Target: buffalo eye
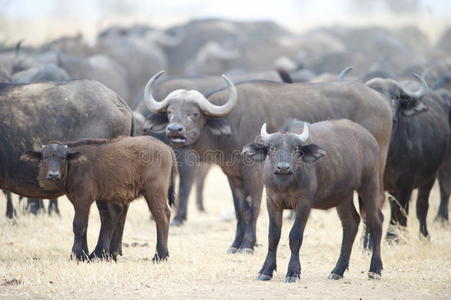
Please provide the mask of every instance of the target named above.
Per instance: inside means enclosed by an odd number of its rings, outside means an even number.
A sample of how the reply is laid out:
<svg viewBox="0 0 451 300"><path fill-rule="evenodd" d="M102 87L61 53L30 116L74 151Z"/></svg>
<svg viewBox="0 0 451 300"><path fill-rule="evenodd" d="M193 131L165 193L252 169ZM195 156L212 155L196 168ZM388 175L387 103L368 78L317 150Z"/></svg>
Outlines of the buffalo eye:
<svg viewBox="0 0 451 300"><path fill-rule="evenodd" d="M189 113L188 116L189 118L194 119L198 118L199 114L198 112L192 112L194 113Z"/></svg>

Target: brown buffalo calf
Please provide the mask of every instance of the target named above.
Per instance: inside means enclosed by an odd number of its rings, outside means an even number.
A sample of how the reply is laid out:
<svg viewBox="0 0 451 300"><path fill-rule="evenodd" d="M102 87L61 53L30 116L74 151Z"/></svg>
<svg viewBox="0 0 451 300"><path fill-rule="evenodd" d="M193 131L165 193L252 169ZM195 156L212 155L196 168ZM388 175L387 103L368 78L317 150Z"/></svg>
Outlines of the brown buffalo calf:
<svg viewBox="0 0 451 300"><path fill-rule="evenodd" d="M374 137L363 127L349 120L340 120L336 121L324 121L310 125L296 121L290 122L283 132L271 134L266 133L266 124L262 128L258 142L244 146L243 153L257 161L264 161L263 178L267 193L267 202L270 224L268 250L267 256L259 275L258 280L270 280L276 267L276 253L281 231L283 209L295 209L295 220L289 236L291 255L285 282L296 282L300 277L301 268L299 258L299 251L302 243L304 230L311 208L328 209L335 206L343 226L343 238L340 256L335 267L328 278L333 279L341 279L348 266L352 247L358 228L360 219L353 203L353 192L357 191L361 200L361 204L371 236L374 247L369 272L370 278L380 278L382 266L380 252L382 226L379 207L380 201L379 147ZM304 128L301 134L293 133L293 128L302 127Z"/></svg>
<svg viewBox="0 0 451 300"><path fill-rule="evenodd" d="M87 237L88 216L91 204L95 201L127 204L140 196L144 197L156 222L157 232L157 249L154 260L164 259L168 257L167 241L170 216L170 206L174 201L174 182L177 171L175 156L170 147L152 137L144 136L140 137L121 137L113 140L97 139L84 139L73 142L51 142L43 147L41 151L27 151L20 157L23 161L40 162L38 180L42 187L57 185L65 190L68 198L74 206L75 214L73 224L74 242L71 254L79 260L85 260L88 254ZM112 237L105 234L106 241L98 241L108 246Z"/></svg>

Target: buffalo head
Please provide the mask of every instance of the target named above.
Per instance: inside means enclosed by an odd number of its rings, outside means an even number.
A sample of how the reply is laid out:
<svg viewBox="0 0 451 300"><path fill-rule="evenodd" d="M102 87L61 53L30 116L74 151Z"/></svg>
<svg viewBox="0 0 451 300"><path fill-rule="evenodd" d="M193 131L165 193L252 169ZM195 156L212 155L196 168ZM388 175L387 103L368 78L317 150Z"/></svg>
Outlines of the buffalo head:
<svg viewBox="0 0 451 300"><path fill-rule="evenodd" d="M288 176L296 173L297 166L301 161L309 163L315 162L326 154L322 148L315 144L305 144L309 137L309 125L304 121L302 134L298 134L287 131L277 132L279 133L268 134L266 128L266 123L262 126L260 134L256 142L247 145L242 149L242 154L251 158L255 161L265 161L265 168L271 170L273 174L280 176ZM295 121L290 123L297 126L302 122Z"/></svg>
<svg viewBox="0 0 451 300"><path fill-rule="evenodd" d="M40 163L40 173L45 175L46 179L53 181L59 181L65 176L67 167L66 162L79 163L83 162L87 159L79 152L70 152L67 145L65 145L59 142L52 142L47 145L43 145L42 150L40 151L33 150L24 152L21 156L20 159L24 161L28 161L36 163Z"/></svg>
<svg viewBox="0 0 451 300"><path fill-rule="evenodd" d="M234 84L224 74L223 77L231 91L228 100L222 105L216 105L208 101L207 98L198 91L181 89L172 92L164 99L160 101L153 98L152 91L155 81L163 74L163 70L150 79L145 88L144 95L144 100L147 107L152 113L147 119L144 125L145 131L160 132L165 131L171 143L177 146L184 146L191 145L199 139L202 132L205 128L215 135L225 134L229 135L231 131L230 127L223 117L227 116L234 108L237 102L237 93Z"/></svg>
<svg viewBox="0 0 451 300"><path fill-rule="evenodd" d="M427 84L423 78L417 74L413 74L419 83L419 87L414 92L413 89L415 83L411 81L405 82L401 82L391 79L374 78L366 82L366 85L375 90L385 95L389 100L390 98L392 108L394 121L396 121L400 115L406 117L408 117L427 111L428 107L422 102L422 98L426 95L428 88Z"/></svg>

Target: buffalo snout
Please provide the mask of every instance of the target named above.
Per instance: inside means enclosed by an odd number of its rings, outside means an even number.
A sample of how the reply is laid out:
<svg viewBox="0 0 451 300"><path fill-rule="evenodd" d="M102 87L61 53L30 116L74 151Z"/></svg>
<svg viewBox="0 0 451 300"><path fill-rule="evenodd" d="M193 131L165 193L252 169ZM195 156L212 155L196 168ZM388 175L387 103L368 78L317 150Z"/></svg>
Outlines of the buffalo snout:
<svg viewBox="0 0 451 300"><path fill-rule="evenodd" d="M278 175L289 175L293 173L292 171L292 167L291 163L287 162L278 162L276 165L276 169L274 173Z"/></svg>
<svg viewBox="0 0 451 300"><path fill-rule="evenodd" d="M52 181L56 181L61 179L61 177L60 172L56 171L49 171L47 175L47 179Z"/></svg>
<svg viewBox="0 0 451 300"><path fill-rule="evenodd" d="M169 133L182 133L184 129L182 125L178 123L170 123L167 127L168 134Z"/></svg>

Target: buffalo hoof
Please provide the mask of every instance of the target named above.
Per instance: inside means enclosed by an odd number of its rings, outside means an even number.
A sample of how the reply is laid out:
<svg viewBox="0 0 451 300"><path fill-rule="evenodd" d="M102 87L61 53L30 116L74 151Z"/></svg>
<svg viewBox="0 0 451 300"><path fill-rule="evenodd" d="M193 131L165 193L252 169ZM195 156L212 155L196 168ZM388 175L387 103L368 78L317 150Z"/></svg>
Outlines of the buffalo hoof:
<svg viewBox="0 0 451 300"><path fill-rule="evenodd" d="M184 225L183 224L183 220L174 219L170 224L170 226L176 226L176 227Z"/></svg>
<svg viewBox="0 0 451 300"><path fill-rule="evenodd" d="M393 233L388 232L385 238L387 243L390 245L396 245L400 244L400 240L399 236Z"/></svg>
<svg viewBox="0 0 451 300"><path fill-rule="evenodd" d="M252 255L254 254L254 250L250 248L243 248L239 250L239 253L242 254L248 255Z"/></svg>
<svg viewBox="0 0 451 300"><path fill-rule="evenodd" d="M115 253L108 254L104 253L99 255L100 254L92 253L89 256L89 260L103 261L107 262L112 261L117 262L117 254Z"/></svg>
<svg viewBox="0 0 451 300"><path fill-rule="evenodd" d="M79 262L88 262L90 261L89 257L85 254L84 253L78 254L72 253L72 255L70 257L71 260L75 260Z"/></svg>
<svg viewBox="0 0 451 300"><path fill-rule="evenodd" d="M257 280L262 281L268 281L272 279L272 276L263 274L259 274L259 277L258 275Z"/></svg>
<svg viewBox="0 0 451 300"><path fill-rule="evenodd" d="M434 218L434 222L438 223L442 225L447 225L449 222L450 221L446 218L442 216L438 215Z"/></svg>
<svg viewBox="0 0 451 300"><path fill-rule="evenodd" d="M378 274L374 272L369 272L368 274L368 278L371 280L381 280L382 277L381 274Z"/></svg>
<svg viewBox="0 0 451 300"><path fill-rule="evenodd" d="M338 280L343 279L343 276L333 273L331 273L328 278L329 279L334 280Z"/></svg>
<svg viewBox="0 0 451 300"><path fill-rule="evenodd" d="M161 262L167 261L169 255L162 257L161 257L157 254L156 253L152 259L152 262L155 264L157 264Z"/></svg>
<svg viewBox="0 0 451 300"><path fill-rule="evenodd" d="M226 252L228 254L236 254L238 252L238 248L233 247L229 247Z"/></svg>
<svg viewBox="0 0 451 300"><path fill-rule="evenodd" d="M288 277L286 277L284 282L287 283L294 283L298 282L298 281L300 278L296 276L294 277L286 276Z"/></svg>

